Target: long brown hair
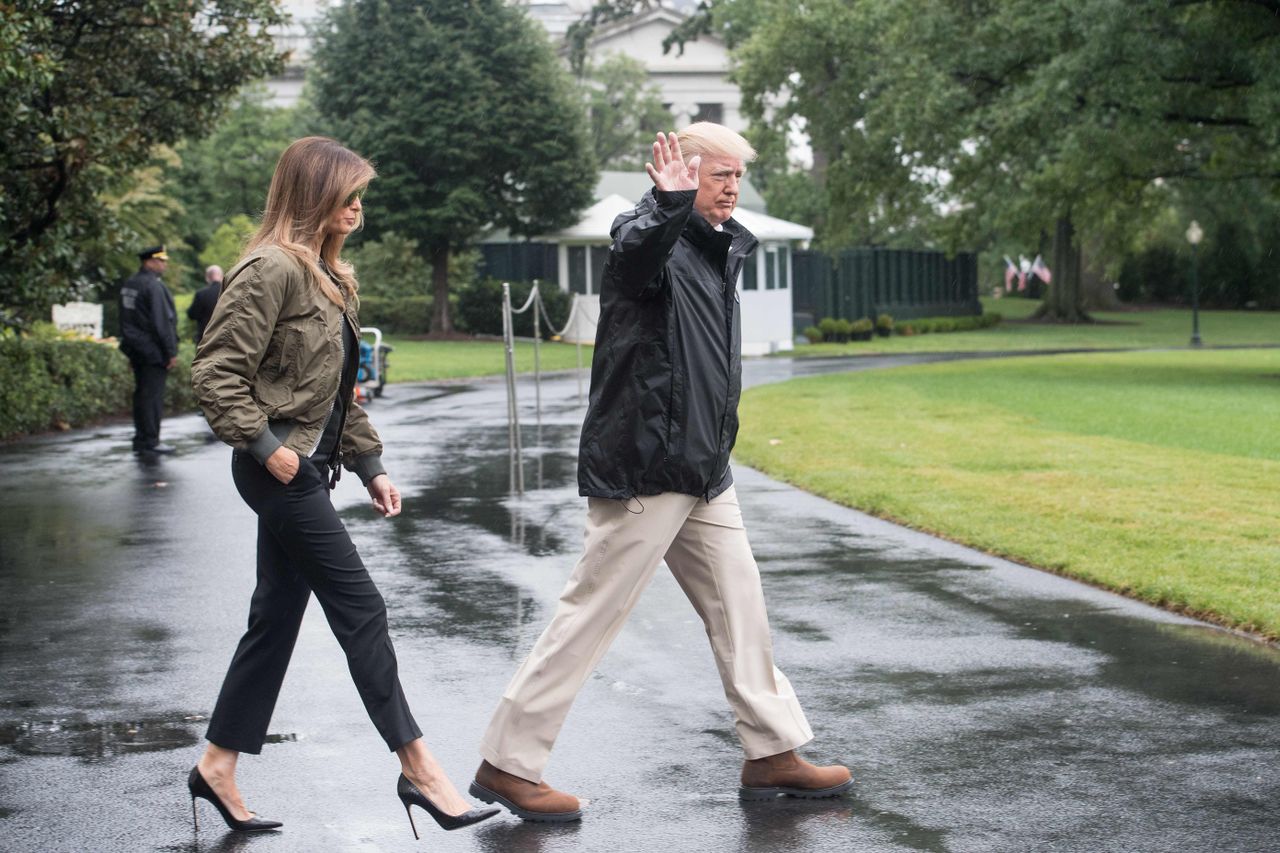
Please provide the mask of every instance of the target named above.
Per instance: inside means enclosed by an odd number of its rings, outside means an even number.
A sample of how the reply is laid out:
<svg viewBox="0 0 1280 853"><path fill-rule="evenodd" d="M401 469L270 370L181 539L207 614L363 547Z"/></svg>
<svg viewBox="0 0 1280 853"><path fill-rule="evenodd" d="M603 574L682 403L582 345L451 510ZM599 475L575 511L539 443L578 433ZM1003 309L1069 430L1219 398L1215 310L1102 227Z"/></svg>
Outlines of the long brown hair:
<svg viewBox="0 0 1280 853"><path fill-rule="evenodd" d="M295 257L329 299L342 307L358 287L352 266L339 257L346 235L326 235L318 256L310 245L335 212L352 194L367 185L377 173L369 161L330 138L313 136L296 140L280 156L271 181L261 225L245 246L245 256L266 246L277 246ZM340 283L342 290L320 268L318 260L322 260L329 271ZM357 227L363 226L363 213Z"/></svg>

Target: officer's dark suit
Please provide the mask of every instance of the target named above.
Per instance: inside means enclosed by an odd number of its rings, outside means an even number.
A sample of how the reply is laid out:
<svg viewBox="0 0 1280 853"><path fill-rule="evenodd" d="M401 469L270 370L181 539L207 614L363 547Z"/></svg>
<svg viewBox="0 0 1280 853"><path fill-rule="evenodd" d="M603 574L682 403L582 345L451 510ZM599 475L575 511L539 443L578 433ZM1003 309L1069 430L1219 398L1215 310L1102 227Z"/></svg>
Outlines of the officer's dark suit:
<svg viewBox="0 0 1280 853"><path fill-rule="evenodd" d="M134 450L146 450L158 446L168 362L176 355L178 350L176 309L172 296L157 274L141 268L123 284L120 298L121 350L130 360L135 376L133 411L135 430L133 444Z"/></svg>

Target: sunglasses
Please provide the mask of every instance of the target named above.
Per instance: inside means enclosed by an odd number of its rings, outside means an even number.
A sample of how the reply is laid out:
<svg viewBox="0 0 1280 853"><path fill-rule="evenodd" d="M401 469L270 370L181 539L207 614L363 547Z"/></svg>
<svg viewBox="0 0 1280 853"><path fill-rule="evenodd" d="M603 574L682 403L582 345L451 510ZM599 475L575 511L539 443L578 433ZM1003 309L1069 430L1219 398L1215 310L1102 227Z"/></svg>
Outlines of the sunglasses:
<svg viewBox="0 0 1280 853"><path fill-rule="evenodd" d="M354 191L347 197L342 206L345 208L350 206L358 199L362 200L367 188L361 188L355 191Z"/></svg>

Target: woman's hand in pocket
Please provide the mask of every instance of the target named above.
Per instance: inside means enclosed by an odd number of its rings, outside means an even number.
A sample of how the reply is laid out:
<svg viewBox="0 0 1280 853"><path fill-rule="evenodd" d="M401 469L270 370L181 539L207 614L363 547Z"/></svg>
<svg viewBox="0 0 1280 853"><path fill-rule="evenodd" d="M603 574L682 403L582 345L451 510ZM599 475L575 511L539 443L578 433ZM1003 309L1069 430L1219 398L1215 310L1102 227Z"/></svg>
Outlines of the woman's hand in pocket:
<svg viewBox="0 0 1280 853"><path fill-rule="evenodd" d="M289 484L298 472L300 464L299 455L291 449L282 445L274 451L265 464L268 472L283 484Z"/></svg>

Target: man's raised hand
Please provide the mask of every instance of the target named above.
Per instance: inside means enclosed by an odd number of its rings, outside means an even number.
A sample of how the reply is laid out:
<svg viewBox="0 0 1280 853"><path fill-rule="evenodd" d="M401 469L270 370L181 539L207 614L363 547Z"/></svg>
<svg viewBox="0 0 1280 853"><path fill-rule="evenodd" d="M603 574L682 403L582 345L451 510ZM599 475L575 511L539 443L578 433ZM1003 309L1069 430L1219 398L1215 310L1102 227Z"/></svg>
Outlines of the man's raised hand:
<svg viewBox="0 0 1280 853"><path fill-rule="evenodd" d="M665 134L659 132L653 146L653 163L646 163L646 170L658 190L663 191L689 190L699 188L698 171L701 157L695 154L686 165L681 152L679 142L675 133Z"/></svg>

